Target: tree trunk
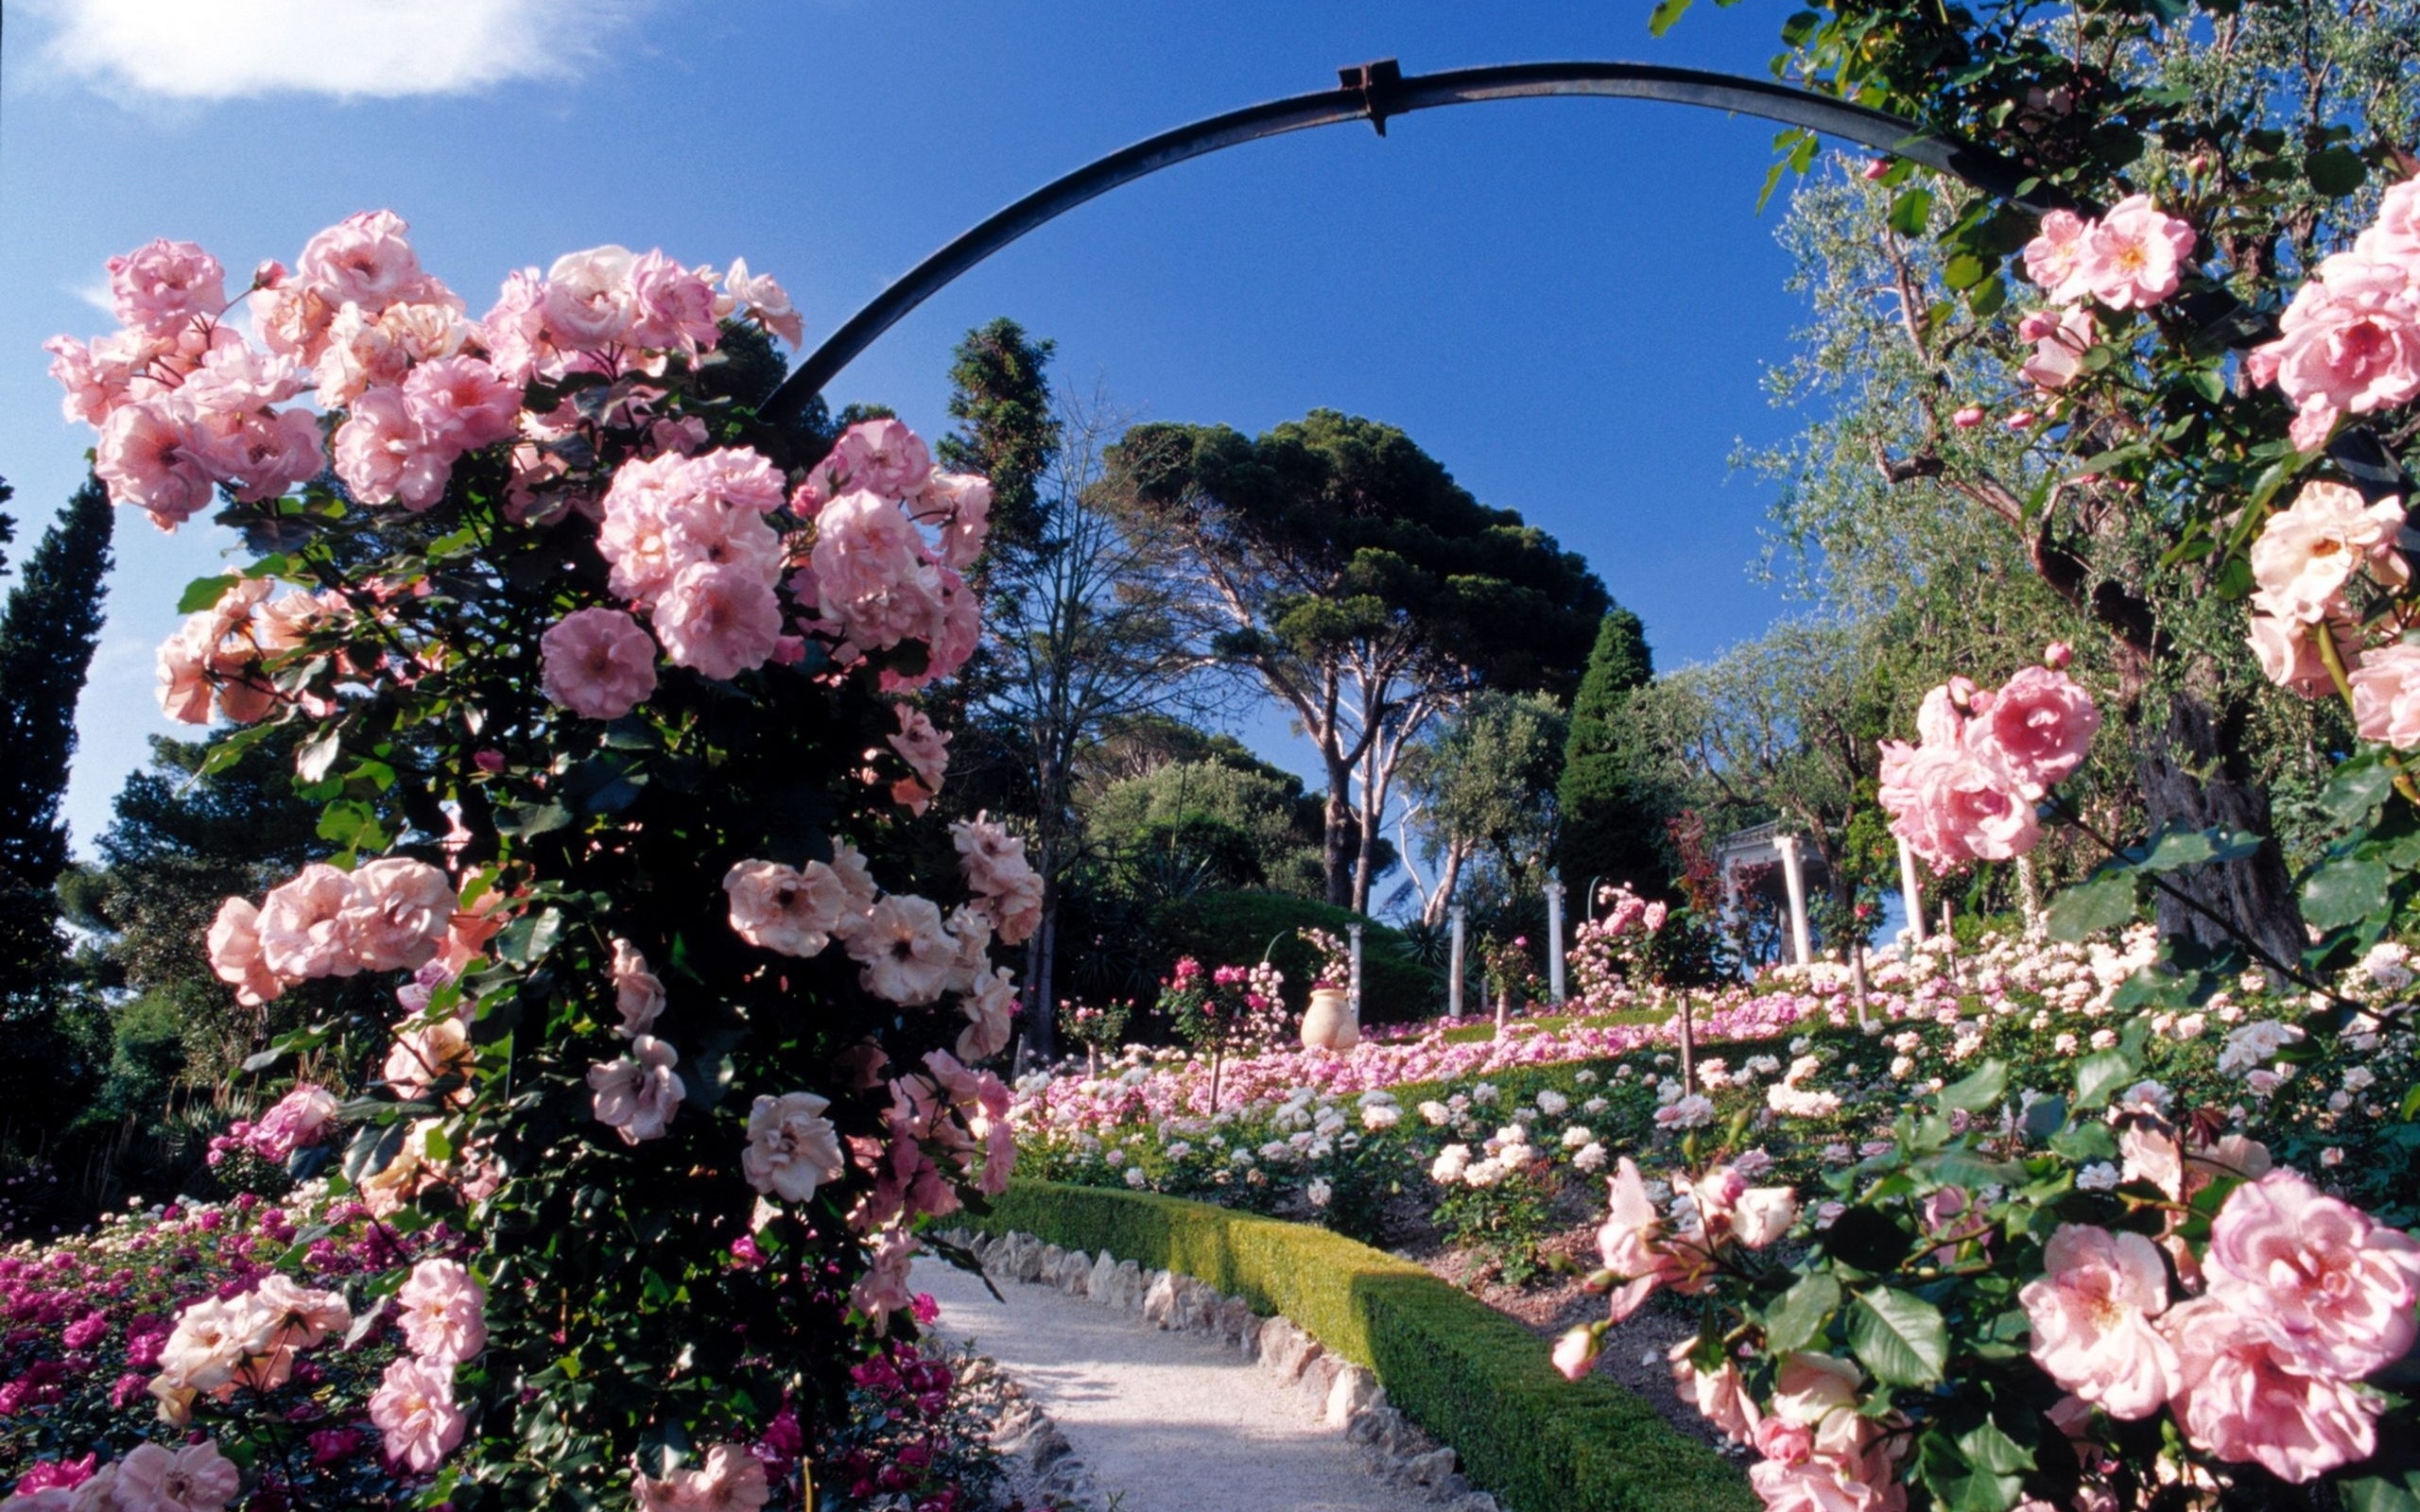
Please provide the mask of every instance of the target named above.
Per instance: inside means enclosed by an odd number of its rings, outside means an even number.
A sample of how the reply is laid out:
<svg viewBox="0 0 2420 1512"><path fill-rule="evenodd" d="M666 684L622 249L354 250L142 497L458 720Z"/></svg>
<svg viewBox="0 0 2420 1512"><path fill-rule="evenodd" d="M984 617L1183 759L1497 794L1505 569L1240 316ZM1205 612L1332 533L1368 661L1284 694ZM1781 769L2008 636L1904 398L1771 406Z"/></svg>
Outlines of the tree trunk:
<svg viewBox="0 0 2420 1512"><path fill-rule="evenodd" d="M1443 872L1436 891L1427 901L1423 916L1425 923L1434 926L1443 923L1448 917L1452 901L1465 857L1464 847L1459 842L1449 842L1446 848Z"/></svg>
<svg viewBox="0 0 2420 1512"><path fill-rule="evenodd" d="M1346 834L1353 812L1349 795L1351 770L1339 754L1331 753L1326 756L1328 789L1325 799L1323 858L1326 902L1338 907L1351 907L1353 870L1346 854Z"/></svg>
<svg viewBox="0 0 2420 1512"><path fill-rule="evenodd" d="M2140 742L2137 768L2151 829L2171 822L2197 829L2221 826L2269 836L2257 853L2244 860L2208 865L2169 875L2169 880L2206 907L2230 919L2263 949L2287 963L2299 960L2307 939L2290 877L2272 831L2272 815L2266 792L2246 771L2239 756L2243 731L2221 729L2208 705L2195 694L2181 692L2171 695L2165 729ZM2156 923L2164 937L2186 937L2213 946L2237 944L2226 930L2165 893L2156 893Z"/></svg>

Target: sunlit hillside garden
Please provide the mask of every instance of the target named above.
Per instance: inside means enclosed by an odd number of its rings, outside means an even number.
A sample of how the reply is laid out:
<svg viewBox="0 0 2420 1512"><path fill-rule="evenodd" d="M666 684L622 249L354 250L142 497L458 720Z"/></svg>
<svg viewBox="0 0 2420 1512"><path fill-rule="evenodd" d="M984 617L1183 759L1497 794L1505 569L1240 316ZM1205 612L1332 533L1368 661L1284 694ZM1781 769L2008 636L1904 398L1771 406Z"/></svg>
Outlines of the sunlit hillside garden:
<svg viewBox="0 0 2420 1512"><path fill-rule="evenodd" d="M47 344L91 477L10 576L0 628L0 1006L16 1036L0 1085L0 1509L167 1512L318 1507L1018 1510L1088 1504L1042 1472L1083 1452L1102 1399L974 1353L1020 1314L969 1243L999 1211L1062 1215L1051 1262L1161 1270L1132 1328L1181 1333L1178 1274L1295 1240L1389 1279L1328 1326L1322 1454L1390 1434L1447 1453L1420 1504L1576 1510L1657 1503L1616 1443L1495 1485L1481 1366L1387 1348L1410 1277L1521 1343L1553 1392L1517 1410L1661 1435L1640 1463L1710 1466L1715 1497L1792 1512L2420 1511L2420 541L2406 509L2420 425L2420 4L2412 0L1839 0L1782 21L1775 77L1882 115L1893 151L1786 130L1764 192L1801 319L1767 381L1789 435L1731 460L1774 488L1759 571L1802 607L1720 656L1661 666L1620 573L1469 487L1401 426L1324 406L1252 432L1075 387L1049 338L999 318L956 344L942 433L789 383L810 322L772 272L606 245L562 252L478 291L445 281L396 211L354 213L293 247L151 239L101 267L109 328ZM60 812L106 592L165 594L182 621L155 657L164 736L79 846ZM179 587L110 581L113 521L224 542L228 563ZM1219 1325L1264 1364L1279 1324ZM971 1330L937 1292L1009 1308ZM1661 0L1651 32L1705 24Z"/></svg>

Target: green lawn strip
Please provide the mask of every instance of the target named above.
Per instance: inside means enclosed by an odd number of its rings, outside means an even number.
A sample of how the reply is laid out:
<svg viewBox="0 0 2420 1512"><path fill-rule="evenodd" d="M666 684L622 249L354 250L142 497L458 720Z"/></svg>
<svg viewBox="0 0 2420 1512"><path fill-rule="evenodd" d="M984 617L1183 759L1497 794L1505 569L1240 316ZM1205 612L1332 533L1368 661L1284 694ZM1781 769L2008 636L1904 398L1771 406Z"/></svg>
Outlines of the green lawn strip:
<svg viewBox="0 0 2420 1512"><path fill-rule="evenodd" d="M974 1226L997 1233L1022 1229L1054 1245L1177 1271L1296 1323L1335 1354L1373 1369L1395 1407L1458 1452L1464 1474L1516 1512L1743 1512L1757 1505L1738 1470L1704 1446L1676 1432L1638 1397L1602 1378L1566 1383L1548 1362L1547 1345L1526 1328L1416 1265L1326 1230L1150 1194L1021 1180Z"/></svg>

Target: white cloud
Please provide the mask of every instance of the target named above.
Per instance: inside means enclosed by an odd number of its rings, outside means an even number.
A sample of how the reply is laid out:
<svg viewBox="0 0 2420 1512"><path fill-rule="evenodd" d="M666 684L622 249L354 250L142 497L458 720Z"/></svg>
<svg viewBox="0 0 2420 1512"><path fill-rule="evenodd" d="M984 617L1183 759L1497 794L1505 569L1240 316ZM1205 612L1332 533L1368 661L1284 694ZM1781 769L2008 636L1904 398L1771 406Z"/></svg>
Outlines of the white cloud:
<svg viewBox="0 0 2420 1512"><path fill-rule="evenodd" d="M285 93L374 98L470 92L515 79L570 77L597 54L600 43L640 8L644 0L35 0L52 26L42 56L55 70L111 89L184 100L215 100Z"/></svg>

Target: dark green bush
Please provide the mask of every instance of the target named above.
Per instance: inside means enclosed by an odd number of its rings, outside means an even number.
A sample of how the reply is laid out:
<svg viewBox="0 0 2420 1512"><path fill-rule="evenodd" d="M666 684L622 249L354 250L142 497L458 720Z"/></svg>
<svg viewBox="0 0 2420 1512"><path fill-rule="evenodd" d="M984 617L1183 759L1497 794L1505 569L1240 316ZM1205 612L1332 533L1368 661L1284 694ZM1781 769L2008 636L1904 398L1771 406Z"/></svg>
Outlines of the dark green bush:
<svg viewBox="0 0 2420 1512"><path fill-rule="evenodd" d="M1396 930L1324 902L1267 891L1220 889L1181 900L1163 910L1155 927L1170 966L1177 957L1193 954L1208 966L1254 963L1267 954L1287 975L1287 1004L1298 1013L1305 1005L1317 962L1316 953L1295 933L1302 927L1319 927L1343 938L1348 925L1359 920L1364 925L1362 1022L1373 1023L1403 1022L1435 1013L1443 994L1441 975L1413 962L1404 937Z"/></svg>
<svg viewBox="0 0 2420 1512"><path fill-rule="evenodd" d="M1744 1512L1757 1504L1739 1473L1711 1450L1677 1432L1637 1397L1602 1377L1567 1383L1551 1368L1546 1344L1524 1327L1416 1265L1325 1230L1157 1195L1037 1182L1014 1184L977 1226L997 1232L1027 1230L1051 1243L1177 1271L1248 1300L1258 1312L1288 1316L1336 1354L1374 1370L1392 1403L1458 1451L1464 1473L1517 1512Z"/></svg>

